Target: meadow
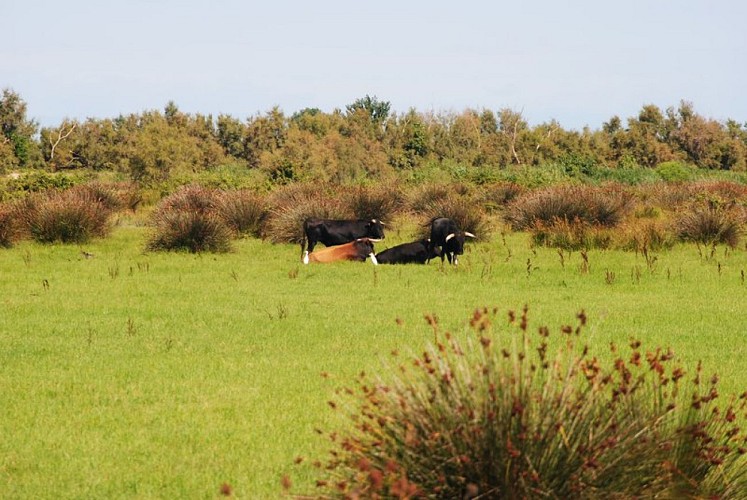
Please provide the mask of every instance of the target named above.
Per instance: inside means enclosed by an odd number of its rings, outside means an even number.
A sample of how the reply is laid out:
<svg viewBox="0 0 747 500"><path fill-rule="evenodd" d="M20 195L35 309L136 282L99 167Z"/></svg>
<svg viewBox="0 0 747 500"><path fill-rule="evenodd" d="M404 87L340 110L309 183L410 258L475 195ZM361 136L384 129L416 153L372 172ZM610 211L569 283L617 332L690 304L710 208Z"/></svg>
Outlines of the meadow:
<svg viewBox="0 0 747 500"><path fill-rule="evenodd" d="M434 261L426 266L378 266L356 263L302 266L298 246L250 238L234 241L234 251L220 255L144 251L148 228L121 223L108 238L81 245L47 245L24 241L0 253L0 496L8 498L216 498L227 485L237 498L270 498L282 496L281 477L288 476L295 492L313 492L318 472L311 463L325 457L330 444L316 432L347 424L328 404L336 389L346 385L360 372L379 372L392 351L418 354L433 340L433 330L423 318L435 314L442 329L467 336L470 315L476 307L496 307L507 314L528 304L531 329L546 325L553 331L573 322L582 308L588 316L587 343L603 357L609 343L627 344L632 337L643 341L645 350L668 346L691 370L702 359L707 374L718 372L723 393L740 393L747 388L747 349L743 341L747 259L745 248L718 247L711 253L688 243L647 255L616 250L590 250L585 254L531 246L528 234L496 231L490 239L470 243L457 268ZM377 250L408 240L411 234L394 228Z"/></svg>

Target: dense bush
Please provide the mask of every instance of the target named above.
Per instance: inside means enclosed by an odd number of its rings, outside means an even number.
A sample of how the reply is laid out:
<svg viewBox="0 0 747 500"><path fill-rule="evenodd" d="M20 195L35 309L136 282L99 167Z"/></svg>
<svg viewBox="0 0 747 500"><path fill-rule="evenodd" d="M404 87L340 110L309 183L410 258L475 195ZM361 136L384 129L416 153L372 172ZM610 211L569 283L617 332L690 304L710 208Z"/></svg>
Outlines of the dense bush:
<svg viewBox="0 0 747 500"><path fill-rule="evenodd" d="M218 191L198 186L186 186L161 201L151 216L153 231L147 244L148 250L187 250L191 252L224 252L230 250L231 233L228 226L218 213L219 198Z"/></svg>
<svg viewBox="0 0 747 500"><path fill-rule="evenodd" d="M262 230L262 237L276 243L300 243L303 238L303 222L310 217L338 219L352 218L353 214L344 205L338 193L335 192L331 186L323 184L292 184L277 189L268 198L268 215Z"/></svg>
<svg viewBox="0 0 747 500"><path fill-rule="evenodd" d="M85 175L81 173L49 173L42 171L25 171L3 180L4 187L0 192L0 200L8 200L20 198L32 193L44 192L50 190L65 190L84 182Z"/></svg>
<svg viewBox="0 0 747 500"><path fill-rule="evenodd" d="M631 251L642 252L651 250L656 251L670 248L676 243L676 236L671 228L669 222L651 218L639 218L627 222L621 225L615 232L612 237L614 247Z"/></svg>
<svg viewBox="0 0 747 500"><path fill-rule="evenodd" d="M44 243L60 242L65 243L82 243L94 237L102 237L107 235L110 229L109 218L113 211L100 202L90 191L72 189L63 192L53 191L34 194L17 203L15 207L15 212L21 223L21 230L35 240Z"/></svg>
<svg viewBox="0 0 747 500"><path fill-rule="evenodd" d="M205 212L178 210L160 210L153 213L154 231L147 244L147 250L187 250L194 253L203 252L226 252L230 250L231 233L225 223L213 213Z"/></svg>
<svg viewBox="0 0 747 500"><path fill-rule="evenodd" d="M316 482L323 497L370 498L740 498L747 489L746 435L743 429L746 393L717 406L718 377L705 378L700 365L690 373L677 363L670 349L643 350L641 342L632 339L625 349L612 344L609 355L594 356L582 341L587 316L579 312L577 326L561 326L558 339L546 326L531 332L526 307L520 316L509 311L507 328L496 311L482 308L475 310L466 339L441 331L436 318L428 316L436 341L422 355L387 369L384 377L361 375L355 388L342 388L330 406L350 414L351 426L328 433L333 446L329 461L317 464L324 475Z"/></svg>
<svg viewBox="0 0 747 500"><path fill-rule="evenodd" d="M20 236L19 221L14 211L9 203L0 203L0 247L9 248L18 240Z"/></svg>
<svg viewBox="0 0 747 500"><path fill-rule="evenodd" d="M499 211L526 191L519 185L513 182L498 182L482 186L479 190L479 201L488 212Z"/></svg>
<svg viewBox="0 0 747 500"><path fill-rule="evenodd" d="M612 186L601 188L586 186L559 186L531 192L519 198L508 207L505 218L514 230L525 230L530 229L539 223L548 226L554 224L559 220L570 222L578 221L588 224L610 227L617 225L632 208L632 194L617 186Z"/></svg>
<svg viewBox="0 0 747 500"><path fill-rule="evenodd" d="M678 236L683 240L708 245L725 244L731 247L736 247L742 234L746 218L744 208L731 204L723 204L708 202L693 204L692 208L679 212L675 224Z"/></svg>
<svg viewBox="0 0 747 500"><path fill-rule="evenodd" d="M232 190L220 192L217 197L216 209L220 217L235 235L253 236L258 237L261 233L261 226L267 214L264 196L248 190Z"/></svg>
<svg viewBox="0 0 747 500"><path fill-rule="evenodd" d="M488 240L492 229L485 208L485 200L471 190L469 186L461 183L452 183L450 184L434 184L419 186L412 191L408 198L408 205L409 211L418 222L418 236L427 237L430 231L430 223L434 218L443 217L452 219L462 231L470 232L480 239ZM486 191L480 190L480 192L489 196Z"/></svg>
<svg viewBox="0 0 747 500"><path fill-rule="evenodd" d="M664 162L656 166L655 170L664 181L671 182L680 182L693 180L697 171L696 168L676 161L667 161L669 162Z"/></svg>
<svg viewBox="0 0 747 500"><path fill-rule="evenodd" d="M343 202L356 219L369 220L367 219L391 220L397 213L401 211L404 205L404 198L400 189L396 184L383 183L378 185L357 186L349 188L341 194L344 198Z"/></svg>
<svg viewBox="0 0 747 500"><path fill-rule="evenodd" d="M601 249L609 248L612 243L612 231L606 228L592 225L577 219L573 221L568 221L564 219L555 219L550 225L538 221L531 229L532 243L536 245L564 249L564 250Z"/></svg>

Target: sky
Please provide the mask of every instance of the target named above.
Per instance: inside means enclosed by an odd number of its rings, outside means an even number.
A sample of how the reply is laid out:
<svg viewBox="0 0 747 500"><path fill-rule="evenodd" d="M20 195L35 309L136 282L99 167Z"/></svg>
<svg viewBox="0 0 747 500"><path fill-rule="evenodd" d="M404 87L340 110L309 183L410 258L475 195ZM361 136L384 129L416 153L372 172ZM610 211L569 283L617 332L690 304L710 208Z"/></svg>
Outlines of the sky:
<svg viewBox="0 0 747 500"><path fill-rule="evenodd" d="M132 0L113 2L103 0L0 0L0 88L14 91L27 103L27 117L43 126L57 126L65 119L109 118L163 108L173 101L182 112L217 116L223 113L242 120L266 113L276 106L288 116L307 107L332 112L368 95L390 103L392 112L459 113L467 109L498 111L509 107L534 126L554 119L565 129L599 128L614 115L626 120L651 103L665 110L687 100L702 117L747 123L747 3L743 0L566 0L487 1L467 0L290 1L286 0Z"/></svg>

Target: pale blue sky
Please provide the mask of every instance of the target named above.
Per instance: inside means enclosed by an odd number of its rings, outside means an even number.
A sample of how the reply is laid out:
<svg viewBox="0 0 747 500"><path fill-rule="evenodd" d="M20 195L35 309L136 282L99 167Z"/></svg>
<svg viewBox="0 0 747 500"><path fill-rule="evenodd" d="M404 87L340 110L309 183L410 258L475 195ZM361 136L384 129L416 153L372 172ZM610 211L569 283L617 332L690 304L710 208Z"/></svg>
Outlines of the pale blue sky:
<svg viewBox="0 0 747 500"><path fill-rule="evenodd" d="M626 120L647 104L677 107L682 99L693 103L696 112L709 118L747 122L747 2L742 0L631 0L610 2L585 0L485 1L384 0L363 3L352 0L317 1L163 0L92 1L86 0L0 0L0 88L12 88L28 103L28 116L44 126L58 125L63 118L104 118L162 108L171 100L184 112L231 116L244 119L278 106L287 114L312 106L330 112L368 94L391 103L393 111L460 112L467 108L520 111L532 126L555 118L565 128L598 127L615 114Z"/></svg>

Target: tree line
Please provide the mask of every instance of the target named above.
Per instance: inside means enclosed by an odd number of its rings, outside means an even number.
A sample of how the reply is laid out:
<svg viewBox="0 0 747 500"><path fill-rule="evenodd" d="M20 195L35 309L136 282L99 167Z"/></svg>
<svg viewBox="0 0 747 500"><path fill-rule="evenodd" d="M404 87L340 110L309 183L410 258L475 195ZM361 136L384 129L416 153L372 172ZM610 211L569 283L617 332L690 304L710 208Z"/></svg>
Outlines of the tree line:
<svg viewBox="0 0 747 500"><path fill-rule="evenodd" d="M699 115L689 101L663 110L654 105L644 105L638 114L624 121L615 115L597 129L567 130L554 120L531 127L520 112L509 109L466 109L460 112L391 112L390 103L368 95L329 113L311 107L289 114L277 108L243 119L224 114L218 116L184 113L171 101L161 110L150 110L112 118L79 120L64 119L58 126L42 127L27 117L27 104L13 89L4 89L0 101L0 175L27 169L55 172L75 170L113 173L119 177L143 183L161 182L226 166L257 172L272 185L311 180L335 183L355 182L365 179L412 179L431 168L471 169L477 181L490 179L493 174L514 166L535 167L557 164L580 171L602 167L610 169L653 168L671 161L703 169L741 172L747 170L747 126L732 119L722 122Z"/></svg>

